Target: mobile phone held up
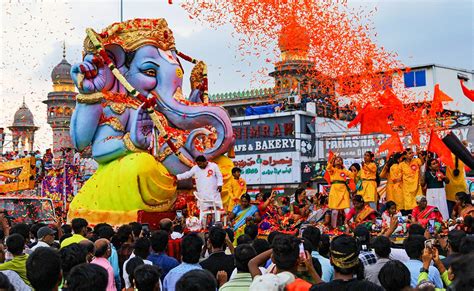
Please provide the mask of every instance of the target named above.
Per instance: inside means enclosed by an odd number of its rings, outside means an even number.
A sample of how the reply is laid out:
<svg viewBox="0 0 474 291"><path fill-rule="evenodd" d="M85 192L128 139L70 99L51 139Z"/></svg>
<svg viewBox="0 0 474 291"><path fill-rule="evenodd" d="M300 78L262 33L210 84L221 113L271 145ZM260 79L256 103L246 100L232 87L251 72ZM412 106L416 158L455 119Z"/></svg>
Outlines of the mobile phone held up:
<svg viewBox="0 0 474 291"><path fill-rule="evenodd" d="M300 262L297 267L297 269L299 272L303 272L308 270L303 262L305 259L306 261L306 254L304 248L304 244L301 242L299 246L299 252Z"/></svg>
<svg viewBox="0 0 474 291"><path fill-rule="evenodd" d="M425 240L425 248L426 248L430 249L434 247L435 243L435 239L427 239L429 240Z"/></svg>
<svg viewBox="0 0 474 291"><path fill-rule="evenodd" d="M435 221L434 219L430 219L428 222L427 228L429 233L432 234L435 232Z"/></svg>
<svg viewBox="0 0 474 291"><path fill-rule="evenodd" d="M182 210L177 210L176 213L176 218L181 219L183 217Z"/></svg>

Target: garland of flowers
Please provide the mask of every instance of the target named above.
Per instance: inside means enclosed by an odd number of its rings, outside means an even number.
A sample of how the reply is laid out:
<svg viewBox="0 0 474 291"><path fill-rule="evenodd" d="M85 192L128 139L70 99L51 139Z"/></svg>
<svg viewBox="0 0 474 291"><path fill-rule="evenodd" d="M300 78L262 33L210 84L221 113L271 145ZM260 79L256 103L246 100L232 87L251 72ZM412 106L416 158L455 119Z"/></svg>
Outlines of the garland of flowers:
<svg viewBox="0 0 474 291"><path fill-rule="evenodd" d="M159 131L160 135L165 141L173 152L179 159L182 162L186 165L191 167L195 164L181 153L171 140L171 136L167 132L161 121L156 113L153 108L156 104L156 99L152 97L159 97L156 92L152 92L151 96L146 97L135 89L125 78L116 67L111 60L107 54L102 44L97 38L97 35L92 28L87 28L86 31L87 35L93 44L95 48L101 57L117 79L131 95L139 100L144 103L144 107L155 125Z"/></svg>

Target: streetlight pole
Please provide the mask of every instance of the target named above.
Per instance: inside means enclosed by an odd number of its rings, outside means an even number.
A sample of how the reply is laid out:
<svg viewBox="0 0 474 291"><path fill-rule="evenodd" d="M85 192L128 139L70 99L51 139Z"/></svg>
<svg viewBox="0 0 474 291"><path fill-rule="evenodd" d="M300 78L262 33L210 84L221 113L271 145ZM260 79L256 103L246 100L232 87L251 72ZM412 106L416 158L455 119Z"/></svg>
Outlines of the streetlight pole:
<svg viewBox="0 0 474 291"><path fill-rule="evenodd" d="M120 0L120 21L123 22L123 0Z"/></svg>

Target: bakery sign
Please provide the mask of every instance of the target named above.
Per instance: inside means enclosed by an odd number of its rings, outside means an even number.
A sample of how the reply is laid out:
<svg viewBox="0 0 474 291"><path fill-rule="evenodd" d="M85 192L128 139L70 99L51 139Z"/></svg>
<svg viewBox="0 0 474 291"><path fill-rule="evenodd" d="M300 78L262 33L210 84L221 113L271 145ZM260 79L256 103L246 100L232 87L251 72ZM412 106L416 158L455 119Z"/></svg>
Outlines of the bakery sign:
<svg viewBox="0 0 474 291"><path fill-rule="evenodd" d="M241 175L249 185L275 184L296 183L300 183L301 179L301 169L299 165L299 161L296 161L297 153L273 153L271 154L262 154L240 155L233 159L234 165L242 170Z"/></svg>
<svg viewBox="0 0 474 291"><path fill-rule="evenodd" d="M274 117L234 121L233 120L232 124L236 142L234 148L237 155L261 153L280 152L287 152L296 151L295 129L294 122L294 116L281 116L279 117Z"/></svg>

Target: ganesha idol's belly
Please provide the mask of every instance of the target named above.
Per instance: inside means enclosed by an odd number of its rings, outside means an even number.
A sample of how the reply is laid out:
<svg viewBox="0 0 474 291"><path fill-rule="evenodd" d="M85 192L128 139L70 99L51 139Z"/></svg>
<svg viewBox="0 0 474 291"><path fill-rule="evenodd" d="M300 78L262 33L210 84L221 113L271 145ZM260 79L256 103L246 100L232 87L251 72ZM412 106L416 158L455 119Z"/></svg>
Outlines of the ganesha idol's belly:
<svg viewBox="0 0 474 291"><path fill-rule="evenodd" d="M68 213L68 220L79 217L84 218L91 224L105 222L116 225L137 221L137 213L141 210L148 212L165 212L173 209L176 198L176 180L162 164L156 161L154 157L147 153L132 153L104 165L100 165L98 170L84 185L71 202ZM229 158L222 156L214 160L219 165L224 177L224 192L227 186L233 164Z"/></svg>

